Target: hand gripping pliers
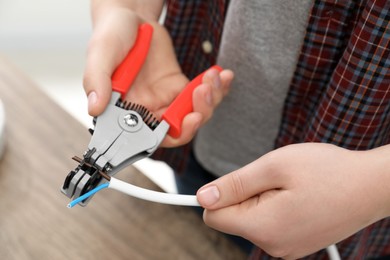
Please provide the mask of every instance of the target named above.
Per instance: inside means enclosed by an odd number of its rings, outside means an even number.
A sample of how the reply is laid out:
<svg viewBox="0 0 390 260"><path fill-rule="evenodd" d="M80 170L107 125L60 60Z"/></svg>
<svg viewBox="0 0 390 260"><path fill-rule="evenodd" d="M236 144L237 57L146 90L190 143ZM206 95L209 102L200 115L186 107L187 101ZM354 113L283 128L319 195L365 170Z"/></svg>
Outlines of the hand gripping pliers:
<svg viewBox="0 0 390 260"><path fill-rule="evenodd" d="M118 67L112 77L112 97L104 112L93 120L94 130L90 129L92 136L87 151L83 154L83 158L72 157L80 164L67 175L61 190L67 197L77 199L76 203L85 206L92 196L92 191L102 184L109 182L105 187L113 186L114 175L125 167L143 158L150 156L159 146L167 134L176 137L180 136L182 120L188 113L192 112L192 94L194 89L201 84L204 73L200 74L188 84L167 109L159 122L144 106L124 101L127 93L141 68L146 58L151 42L154 27L148 24L142 24L139 28L136 42L124 60ZM218 66L212 66L219 71L223 70ZM115 178L115 183L119 182ZM126 192L124 187L122 192Z"/></svg>

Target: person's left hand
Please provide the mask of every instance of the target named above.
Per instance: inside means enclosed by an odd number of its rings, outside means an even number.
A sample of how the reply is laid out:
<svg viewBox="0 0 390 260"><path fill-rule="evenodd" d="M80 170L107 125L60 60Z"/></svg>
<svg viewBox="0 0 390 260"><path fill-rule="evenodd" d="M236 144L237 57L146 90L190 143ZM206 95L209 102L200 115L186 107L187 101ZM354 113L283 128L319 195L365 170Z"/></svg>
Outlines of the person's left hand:
<svg viewBox="0 0 390 260"><path fill-rule="evenodd" d="M205 209L204 214L204 222L211 227L226 233L238 235L248 239L271 255L290 259L304 256L319 250L348 237L364 227L389 215L389 190L389 170L382 166L384 161L383 150L388 156L388 150L381 148L362 152L346 150L329 144L311 143L286 146L269 153L244 167L202 187L197 194L198 200Z"/></svg>

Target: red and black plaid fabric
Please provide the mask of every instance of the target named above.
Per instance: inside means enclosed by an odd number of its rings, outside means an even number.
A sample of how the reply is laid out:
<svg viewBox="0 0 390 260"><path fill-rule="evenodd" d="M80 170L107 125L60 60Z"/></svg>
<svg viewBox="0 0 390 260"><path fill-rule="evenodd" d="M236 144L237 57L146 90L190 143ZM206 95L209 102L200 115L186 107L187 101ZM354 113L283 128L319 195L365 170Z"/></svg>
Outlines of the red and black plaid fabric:
<svg viewBox="0 0 390 260"><path fill-rule="evenodd" d="M311 12L301 52L286 100L282 120L274 147L280 147L288 144L307 142L319 142L330 143L353 150L366 150L390 143L390 1L380 0L358 0L354 1L344 0L315 0ZM180 1L176 0L169 3L166 25L172 36L178 57L184 71L189 77L193 77L215 63L228 1ZM368 227L338 244L342 259L369 259L390 254L390 217ZM157 154L159 159L163 158L178 171L183 170L190 147L186 146L181 148L160 150ZM205 54L200 46L204 40L210 41L214 48L212 54ZM252 255L251 259L273 259L258 248ZM305 259L327 259L327 253L323 250Z"/></svg>
<svg viewBox="0 0 390 260"><path fill-rule="evenodd" d="M276 145L278 147L293 143L308 142L317 142L330 143L346 148L356 150L366 150L390 143L390 1L378 0L364 1L315 1L308 24L307 31L297 67L286 99L283 117ZM376 223L337 245L342 255L342 259L367 259L390 254L390 217ZM326 259L326 252L321 252L306 259Z"/></svg>
<svg viewBox="0 0 390 260"><path fill-rule="evenodd" d="M390 18L390 1L334 1L318 1L312 11L303 47L287 98L279 136L276 142L276 146L281 146L292 143L305 142L321 142L332 143L345 148L364 150L389 143L390 139L390 58L389 40L390 34L389 22Z"/></svg>

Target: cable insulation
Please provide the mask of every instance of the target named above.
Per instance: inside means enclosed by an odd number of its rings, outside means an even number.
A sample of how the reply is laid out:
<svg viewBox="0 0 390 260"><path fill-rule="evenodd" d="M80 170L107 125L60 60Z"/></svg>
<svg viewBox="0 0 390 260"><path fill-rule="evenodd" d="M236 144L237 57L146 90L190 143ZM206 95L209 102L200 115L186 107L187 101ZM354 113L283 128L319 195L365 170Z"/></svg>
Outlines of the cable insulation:
<svg viewBox="0 0 390 260"><path fill-rule="evenodd" d="M159 203L175 205L188 206L200 206L195 195L186 195L167 193L154 191L146 189L127 183L115 178L111 178L110 185L109 183L109 188L117 190L128 195L142 199Z"/></svg>
<svg viewBox="0 0 390 260"><path fill-rule="evenodd" d="M331 245L326 248L328 255L329 259L332 260L341 260L341 258L339 254L338 250L335 244L333 244Z"/></svg>

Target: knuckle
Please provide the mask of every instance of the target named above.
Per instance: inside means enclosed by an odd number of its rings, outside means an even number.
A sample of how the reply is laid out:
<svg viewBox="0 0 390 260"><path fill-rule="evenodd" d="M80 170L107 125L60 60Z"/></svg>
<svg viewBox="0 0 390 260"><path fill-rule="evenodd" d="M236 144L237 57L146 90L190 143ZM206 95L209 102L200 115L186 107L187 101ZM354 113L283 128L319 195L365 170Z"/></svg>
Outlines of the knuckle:
<svg viewBox="0 0 390 260"><path fill-rule="evenodd" d="M175 147L188 144L192 139L192 136L188 136L182 139L180 139L175 143L174 147L175 145Z"/></svg>
<svg viewBox="0 0 390 260"><path fill-rule="evenodd" d="M91 88L92 86L93 88L93 77L87 70L84 74L83 79L83 85L85 90L87 90Z"/></svg>
<svg viewBox="0 0 390 260"><path fill-rule="evenodd" d="M218 106L222 101L224 96L223 89L221 88L213 88L212 92L213 102L214 107Z"/></svg>
<svg viewBox="0 0 390 260"><path fill-rule="evenodd" d="M276 258L281 258L285 259L288 256L287 251L285 248L281 247L275 247L277 248L273 248L268 252L267 253Z"/></svg>
<svg viewBox="0 0 390 260"><path fill-rule="evenodd" d="M209 216L208 210L204 210L203 213L203 220L206 225L210 226L212 224L211 221L210 217Z"/></svg>
<svg viewBox="0 0 390 260"><path fill-rule="evenodd" d="M218 222L216 222L215 218L214 218L212 213L208 210L204 210L203 215L203 220L206 225L212 228L216 228Z"/></svg>
<svg viewBox="0 0 390 260"><path fill-rule="evenodd" d="M212 110L207 113L205 112L203 115L202 125L206 123L211 119L213 115L213 111Z"/></svg>
<svg viewBox="0 0 390 260"><path fill-rule="evenodd" d="M232 194L240 201L244 200L245 198L245 192L242 178L238 171L236 171L231 174L231 186Z"/></svg>
<svg viewBox="0 0 390 260"><path fill-rule="evenodd" d="M287 248L282 245L280 245L276 239L267 237L269 238L265 238L259 239L262 241L256 243L257 245L270 255L276 258L286 258L284 257L288 256L288 252Z"/></svg>
<svg viewBox="0 0 390 260"><path fill-rule="evenodd" d="M184 129L180 136L176 138L173 137L172 139L172 143L174 147L175 147L187 144L188 143L192 140L193 134L188 131L187 131Z"/></svg>
<svg viewBox="0 0 390 260"><path fill-rule="evenodd" d="M275 180L279 180L284 179L286 176L287 178L285 170L287 163L282 157L281 159L280 153L279 153L274 150L268 153L262 157L262 162L263 162L262 166L265 171L267 172L269 179ZM283 161L283 164L279 163Z"/></svg>
<svg viewBox="0 0 390 260"><path fill-rule="evenodd" d="M91 91L96 90L100 91L104 91L107 89L102 88L103 81L102 78L100 78L96 77L95 73L94 73L92 68L85 70L82 81L83 86L86 93L87 94ZM97 81L100 80L100 82ZM105 92L105 93L109 94L106 92Z"/></svg>
<svg viewBox="0 0 390 260"><path fill-rule="evenodd" d="M223 98L227 96L229 94L230 90L230 86L226 87L223 87Z"/></svg>
<svg viewBox="0 0 390 260"><path fill-rule="evenodd" d="M284 241L283 243L283 230L280 229L276 221L269 222L260 224L261 228L257 228L258 232L253 232L248 233L248 239L258 246L270 255L277 258L286 258L290 253L290 249Z"/></svg>
<svg viewBox="0 0 390 260"><path fill-rule="evenodd" d="M214 100L213 102L214 108L218 106L222 101L223 97L222 94L217 94L219 95L214 95Z"/></svg>
<svg viewBox="0 0 390 260"><path fill-rule="evenodd" d="M89 56L97 52L101 49L101 46L105 44L104 38L99 34L101 33L94 33L88 42L87 47L87 56ZM107 46L102 46L105 47L109 47Z"/></svg>
<svg viewBox="0 0 390 260"><path fill-rule="evenodd" d="M290 255L290 248L286 247L286 246L279 243L277 242L279 241L275 241L272 246L269 247L266 251L268 254L276 258L280 258L285 259Z"/></svg>

